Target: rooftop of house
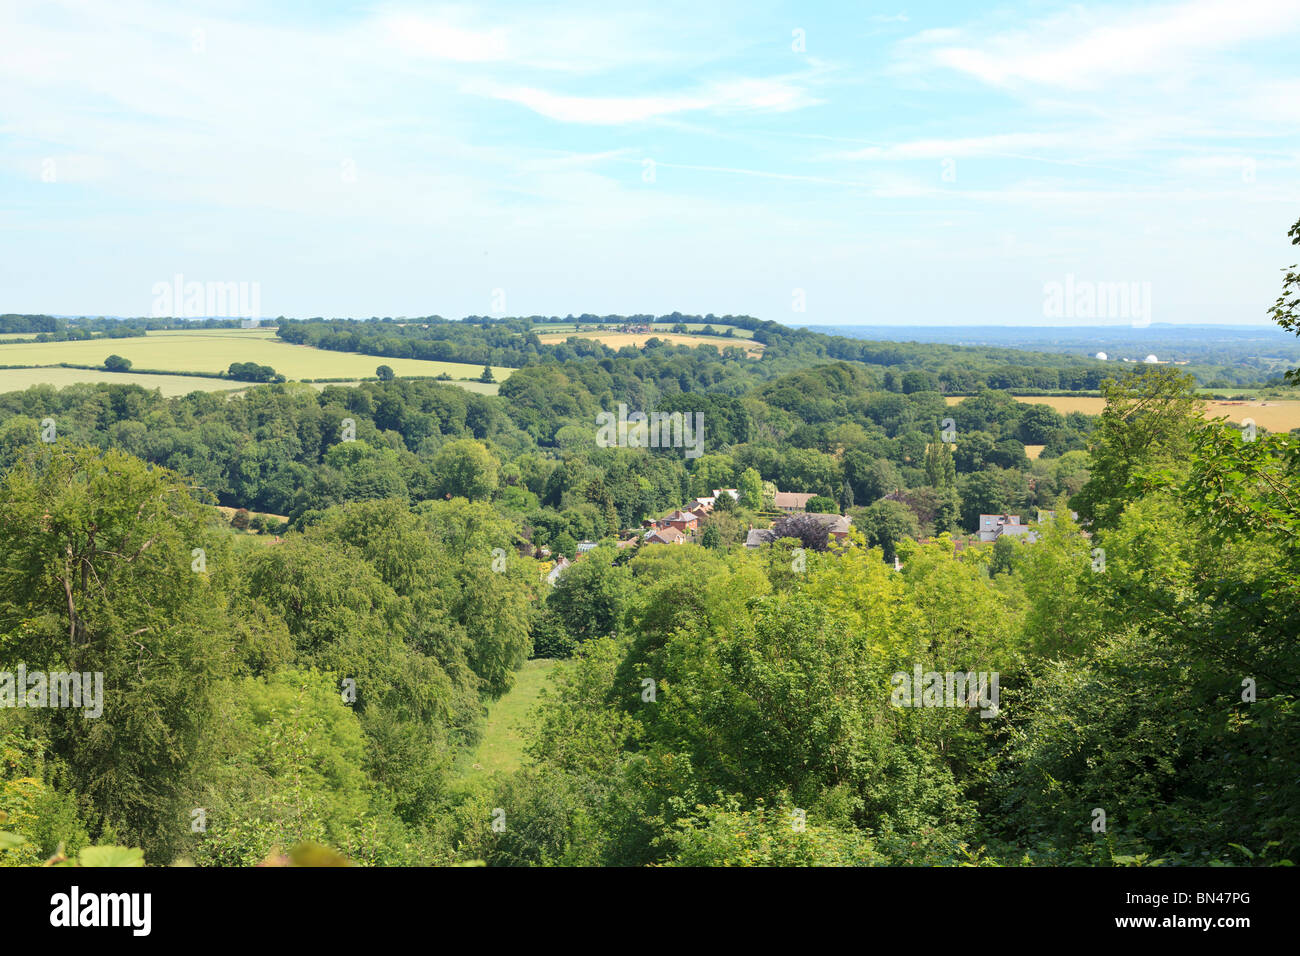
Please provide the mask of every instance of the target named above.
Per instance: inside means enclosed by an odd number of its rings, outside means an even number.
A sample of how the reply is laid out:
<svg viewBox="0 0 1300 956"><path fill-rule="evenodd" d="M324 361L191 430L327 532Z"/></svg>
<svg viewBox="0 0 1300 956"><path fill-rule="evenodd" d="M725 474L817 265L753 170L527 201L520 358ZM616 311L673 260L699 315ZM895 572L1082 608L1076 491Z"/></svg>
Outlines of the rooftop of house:
<svg viewBox="0 0 1300 956"><path fill-rule="evenodd" d="M777 508L782 509L792 508L796 509L800 509L804 508L809 500L817 495L813 493L805 493L783 492L777 491L774 497L774 503Z"/></svg>
<svg viewBox="0 0 1300 956"><path fill-rule="evenodd" d="M996 514L981 514L979 517L979 526L981 530L990 530L1003 525L1020 525L1020 515Z"/></svg>
<svg viewBox="0 0 1300 956"><path fill-rule="evenodd" d="M809 517L813 518L825 526L830 533L837 534L847 534L852 525L852 518L846 515L842 515L826 513L809 513Z"/></svg>
<svg viewBox="0 0 1300 956"><path fill-rule="evenodd" d="M646 535L645 540L649 542L672 544L678 543L687 537L675 528L667 528L661 530L653 531Z"/></svg>

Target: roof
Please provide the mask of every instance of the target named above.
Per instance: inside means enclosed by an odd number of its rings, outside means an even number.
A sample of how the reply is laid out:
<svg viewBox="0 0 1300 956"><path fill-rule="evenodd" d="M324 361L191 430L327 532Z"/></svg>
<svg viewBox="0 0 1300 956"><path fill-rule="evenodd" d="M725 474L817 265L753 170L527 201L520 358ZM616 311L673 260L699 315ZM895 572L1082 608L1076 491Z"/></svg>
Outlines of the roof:
<svg viewBox="0 0 1300 956"><path fill-rule="evenodd" d="M692 513L677 510L664 517L662 521L666 522L677 521L699 521L699 516Z"/></svg>
<svg viewBox="0 0 1300 956"><path fill-rule="evenodd" d="M711 493L712 497L716 498L725 493L731 496L735 500L739 500L739 493L737 489L731 488L725 489L713 489Z"/></svg>
<svg viewBox="0 0 1300 956"><path fill-rule="evenodd" d="M745 546L749 548L755 548L775 540L775 534L769 529L750 529L745 540Z"/></svg>
<svg viewBox="0 0 1300 956"><path fill-rule="evenodd" d="M790 508L801 509L805 507L807 503L811 498L815 497L815 493L803 493L783 492L777 491L774 497L774 503L777 508Z"/></svg>
<svg viewBox="0 0 1300 956"><path fill-rule="evenodd" d="M645 541L652 542L670 544L678 543L687 537L675 528L666 528L666 529L655 531L646 536Z"/></svg>
<svg viewBox="0 0 1300 956"><path fill-rule="evenodd" d="M809 517L816 519L831 533L847 534L852 524L852 519L845 515L822 513L809 513Z"/></svg>
<svg viewBox="0 0 1300 956"><path fill-rule="evenodd" d="M578 543L576 547L576 552L580 554L588 552L595 549L598 545L597 542L587 541L583 541Z"/></svg>

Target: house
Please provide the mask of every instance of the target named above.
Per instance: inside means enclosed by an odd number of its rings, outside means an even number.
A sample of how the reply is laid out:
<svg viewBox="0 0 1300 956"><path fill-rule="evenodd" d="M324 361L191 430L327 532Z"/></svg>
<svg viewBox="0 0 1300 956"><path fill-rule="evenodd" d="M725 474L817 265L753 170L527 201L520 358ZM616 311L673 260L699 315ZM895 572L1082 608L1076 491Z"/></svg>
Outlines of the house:
<svg viewBox="0 0 1300 956"><path fill-rule="evenodd" d="M995 541L1003 535L1027 536L1029 541L1037 541L1038 533L1031 531L1028 525L1021 522L1019 515L990 515L980 514L979 519L978 533L980 541L985 543Z"/></svg>
<svg viewBox="0 0 1300 956"><path fill-rule="evenodd" d="M810 517L817 519L827 530L830 537L839 542L847 537L852 525L852 519L845 515L841 515L822 513L811 513Z"/></svg>
<svg viewBox="0 0 1300 956"><path fill-rule="evenodd" d="M694 499L688 504L686 510L694 512L699 512L706 513L714 509L716 500L716 496L702 496Z"/></svg>
<svg viewBox="0 0 1300 956"><path fill-rule="evenodd" d="M554 586L562 572L570 566L568 559L561 555L556 564L546 576L546 581L550 586Z"/></svg>
<svg viewBox="0 0 1300 956"><path fill-rule="evenodd" d="M679 510L671 513L663 518L659 523L660 528L671 528L683 533L696 530L699 522L699 516L693 513Z"/></svg>
<svg viewBox="0 0 1300 956"><path fill-rule="evenodd" d="M852 520L849 516L830 514L813 513L809 516L815 519L827 529L829 540L841 541L847 538L852 526ZM773 541L777 540L777 533L771 529L749 529L745 543L746 548L756 548Z"/></svg>
<svg viewBox="0 0 1300 956"><path fill-rule="evenodd" d="M646 543L681 544L688 540L687 536L683 534L675 528L669 527L661 530L653 531L646 535L644 539Z"/></svg>
<svg viewBox="0 0 1300 956"><path fill-rule="evenodd" d="M774 497L774 504L777 509L788 513L803 512L809 500L816 496L812 493L803 493L783 492L777 491Z"/></svg>
<svg viewBox="0 0 1300 956"><path fill-rule="evenodd" d="M737 489L731 488L725 489L714 489L711 493L714 500L724 494L728 495L735 501L739 501L739 493Z"/></svg>
<svg viewBox="0 0 1300 956"><path fill-rule="evenodd" d="M576 554L579 555L587 553L595 549L599 543L585 540L578 543L576 547Z"/></svg>

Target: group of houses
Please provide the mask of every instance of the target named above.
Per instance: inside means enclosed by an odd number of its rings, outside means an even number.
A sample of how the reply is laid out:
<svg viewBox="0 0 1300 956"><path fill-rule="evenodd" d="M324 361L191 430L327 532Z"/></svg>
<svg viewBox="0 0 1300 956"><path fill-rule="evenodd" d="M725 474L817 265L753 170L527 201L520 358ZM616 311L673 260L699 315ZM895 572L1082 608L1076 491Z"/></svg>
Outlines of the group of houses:
<svg viewBox="0 0 1300 956"><path fill-rule="evenodd" d="M646 519L641 523L645 529L643 539L645 543L680 544L693 541L703 521L714 509L718 498L723 495L729 495L734 502L739 500L738 489L714 489L709 496L695 497L683 509L677 509L659 519Z"/></svg>

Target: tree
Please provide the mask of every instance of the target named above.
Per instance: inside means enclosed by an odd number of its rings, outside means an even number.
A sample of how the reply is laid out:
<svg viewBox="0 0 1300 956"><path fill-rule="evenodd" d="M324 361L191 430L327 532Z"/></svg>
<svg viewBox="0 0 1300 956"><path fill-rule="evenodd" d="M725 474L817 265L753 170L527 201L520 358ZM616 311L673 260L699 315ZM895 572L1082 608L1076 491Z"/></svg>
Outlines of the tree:
<svg viewBox="0 0 1300 956"><path fill-rule="evenodd" d="M132 362L116 354L112 354L105 359L104 366L106 370L114 372L127 372L132 366Z"/></svg>
<svg viewBox="0 0 1300 956"><path fill-rule="evenodd" d="M836 501L829 497L822 495L816 495L807 501L805 508L808 513L838 513L838 507Z"/></svg>
<svg viewBox="0 0 1300 956"><path fill-rule="evenodd" d="M383 382L392 381L395 377L395 372L389 365L379 365L376 370L376 375L379 380Z"/></svg>
<svg viewBox="0 0 1300 956"><path fill-rule="evenodd" d="M791 515L776 521L771 530L777 539L788 538L797 539L804 548L820 552L826 550L830 539L828 526L811 514L806 513Z"/></svg>
<svg viewBox="0 0 1300 956"><path fill-rule="evenodd" d="M760 509L763 503L763 483L759 472L753 468L746 468L738 480L737 489L739 496L739 503L748 509L756 511Z"/></svg>
<svg viewBox="0 0 1300 956"><path fill-rule="evenodd" d="M718 529L714 524L710 523L705 528L701 535L700 544L705 547L712 549L719 549L722 545L721 535Z"/></svg>
<svg viewBox="0 0 1300 956"><path fill-rule="evenodd" d="M886 499L882 499L869 506L863 514L863 533L869 545L880 547L884 553L885 561L893 562L896 554L896 544L905 538L916 538L919 534L919 527L916 516L910 508L900 502Z"/></svg>
<svg viewBox="0 0 1300 956"><path fill-rule="evenodd" d="M485 383L493 383L496 381L490 364L485 364L482 372L479 378L479 381Z"/></svg>
<svg viewBox="0 0 1300 956"><path fill-rule="evenodd" d="M1017 538L1009 535L1000 535L994 542L990 567L990 573L994 575L1001 573L1011 573L1015 565L1016 553L1019 546Z"/></svg>
<svg viewBox="0 0 1300 956"><path fill-rule="evenodd" d="M498 487L499 463L489 450L480 442L470 439L461 439L445 445L439 450L432 463L435 493L441 497L464 497L470 500L483 500L491 497Z"/></svg>
<svg viewBox="0 0 1300 956"><path fill-rule="evenodd" d="M30 671L100 673L99 716L87 717L82 709L47 708L33 712L88 812L92 838L111 830L143 848L152 862L170 863L182 832L176 821L188 819L194 790L210 766L209 732L215 684L236 667L225 599L212 580L229 573L220 541L212 536L210 515L179 476L116 450L106 451L64 444L32 446L0 482L0 661L24 661Z"/></svg>
<svg viewBox="0 0 1300 956"><path fill-rule="evenodd" d="M1128 502L1140 494L1143 483L1153 479L1159 471L1184 472L1191 448L1191 439L1201 425L1203 404L1195 395L1195 380L1191 375L1167 366L1149 366L1118 381L1108 380L1102 385L1107 404L1091 437L1090 448L1093 464L1087 485L1071 500L1071 506L1098 528L1114 527Z"/></svg>
<svg viewBox="0 0 1300 956"><path fill-rule="evenodd" d="M250 526L250 512L244 508L238 508L232 515L230 521L231 526L237 530L247 530Z"/></svg>
<svg viewBox="0 0 1300 956"><path fill-rule="evenodd" d="M547 609L557 615L570 636L579 643L595 638L615 634L627 599L628 572L625 567L611 565L615 550L609 546L601 546L591 551L561 574L546 600Z"/></svg>
<svg viewBox="0 0 1300 956"><path fill-rule="evenodd" d="M1293 264L1284 273L1283 289L1270 311L1272 318L1283 328L1300 336L1300 265ZM1293 245L1300 245L1300 219L1287 231ZM1285 379L1292 384L1300 384L1300 369L1287 371Z"/></svg>

